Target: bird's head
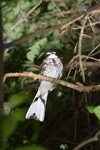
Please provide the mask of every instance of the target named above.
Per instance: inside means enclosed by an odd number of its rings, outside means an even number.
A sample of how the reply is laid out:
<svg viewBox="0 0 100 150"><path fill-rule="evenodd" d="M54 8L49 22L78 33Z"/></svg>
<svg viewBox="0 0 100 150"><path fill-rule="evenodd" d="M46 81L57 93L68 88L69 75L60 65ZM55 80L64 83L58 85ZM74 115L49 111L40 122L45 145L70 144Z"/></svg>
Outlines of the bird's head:
<svg viewBox="0 0 100 150"><path fill-rule="evenodd" d="M47 52L46 55L47 58L57 58L56 52Z"/></svg>

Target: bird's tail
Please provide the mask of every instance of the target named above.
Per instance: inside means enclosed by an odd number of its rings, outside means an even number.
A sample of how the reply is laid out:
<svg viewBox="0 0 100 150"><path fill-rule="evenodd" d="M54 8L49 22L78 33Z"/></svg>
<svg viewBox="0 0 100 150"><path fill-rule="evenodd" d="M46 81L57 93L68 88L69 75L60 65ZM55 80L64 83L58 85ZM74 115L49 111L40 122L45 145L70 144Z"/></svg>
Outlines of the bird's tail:
<svg viewBox="0 0 100 150"><path fill-rule="evenodd" d="M40 122L44 121L45 112L46 104L47 100L48 92L44 95L42 96L40 92L40 90L38 90L38 91L28 110L25 118L28 119L32 118L38 120L42 121Z"/></svg>

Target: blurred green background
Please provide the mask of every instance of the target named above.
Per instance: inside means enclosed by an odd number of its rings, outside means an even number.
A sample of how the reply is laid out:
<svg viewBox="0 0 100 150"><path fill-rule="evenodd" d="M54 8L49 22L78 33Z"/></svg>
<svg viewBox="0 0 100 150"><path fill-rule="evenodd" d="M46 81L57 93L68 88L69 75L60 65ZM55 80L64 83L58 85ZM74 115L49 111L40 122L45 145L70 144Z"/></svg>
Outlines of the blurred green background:
<svg viewBox="0 0 100 150"><path fill-rule="evenodd" d="M24 77L12 77L7 79L4 85L4 99L3 108L4 114L0 122L2 126L1 130L1 134L0 146L2 150L60 150L64 149L66 150L70 150L77 146L80 142L93 136L94 133L99 129L100 125L100 108L99 104L100 96L100 91L94 91L89 93L79 92L69 88L58 85L54 91L49 94L47 103L46 108L45 119L43 123L32 119L28 120L25 119L25 115L37 91L38 80L37 82L32 79ZM84 13L84 9L92 9L99 4L94 1L76 0L72 1L68 0L56 0L52 1L46 0L40 4L38 8L34 10L35 11L28 16L28 21L22 23L13 30L3 41L3 42L8 50L4 57L4 73L19 72L33 72L38 74L40 71L40 67L45 57L46 52L55 51L62 62L64 66L64 70L62 80L66 80L74 84L78 82L84 83L83 82L81 74L78 70L74 79L75 71L79 68L73 68L69 78L67 78L69 68L66 67L71 59L78 53L77 48L74 54L74 49L79 39L80 30L75 28L82 25L83 18L71 24L63 34L62 33L61 27L70 21L76 19L74 18L81 15ZM18 0L2 0L1 2L3 34L7 32L18 20L20 17L20 12ZM90 27L86 28L85 33L86 34L91 37L91 39L87 38L87 37L83 39L82 46L82 54L87 55L93 48L97 46L99 42L100 26L95 26L95 34ZM85 85L95 85L100 83L100 70L97 66L92 68L86 68L85 72L86 80ZM21 0L21 3L23 14L25 14L31 10L38 2L38 0ZM90 149L93 150L99 150L100 145L99 140L98 142L86 145L82 150ZM93 56L96 58L100 58L100 54ZM65 12L63 17L60 11Z"/></svg>

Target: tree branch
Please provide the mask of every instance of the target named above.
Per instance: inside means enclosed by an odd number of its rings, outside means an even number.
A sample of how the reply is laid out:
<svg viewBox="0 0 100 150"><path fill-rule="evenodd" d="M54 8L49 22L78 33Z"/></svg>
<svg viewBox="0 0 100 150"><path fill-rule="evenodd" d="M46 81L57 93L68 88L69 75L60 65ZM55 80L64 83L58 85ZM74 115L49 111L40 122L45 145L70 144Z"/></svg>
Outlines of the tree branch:
<svg viewBox="0 0 100 150"><path fill-rule="evenodd" d="M82 147L89 143L94 141L98 141L99 140L98 137L100 134L100 129L95 135L95 136L85 141L84 141L74 148L73 150L78 150Z"/></svg>
<svg viewBox="0 0 100 150"><path fill-rule="evenodd" d="M42 0L39 0L39 1L29 12L25 15L22 14L21 5L21 3L19 3L20 10L21 14L21 16L17 22L3 35L3 39L5 39L8 35L8 34L14 30L18 25L25 21L27 21L27 17L39 6L42 2Z"/></svg>
<svg viewBox="0 0 100 150"><path fill-rule="evenodd" d="M39 79L52 82L65 86L71 88L80 92L84 92L82 91L87 92L98 90L100 90L100 85L86 86L85 86L78 82L77 84L76 82L76 85L65 81L54 78L49 77L38 74L37 74L30 72L16 73L18 72L14 73L8 73L4 75L3 82L5 82L6 78L11 77L17 77L21 76L31 78L34 80Z"/></svg>
<svg viewBox="0 0 100 150"><path fill-rule="evenodd" d="M52 27L40 30L41 31L36 30L36 32L29 35L28 36L14 41L6 44L5 43L4 48L7 48L12 46L19 45L21 43L23 43L33 38L37 37L42 34L42 35L51 31L56 30L54 29L58 29L62 26L60 25L54 25L56 26Z"/></svg>
<svg viewBox="0 0 100 150"><path fill-rule="evenodd" d="M84 83L85 81L85 75L82 62L82 55L81 57L82 49L82 40L85 27L86 21L87 23L88 14L87 14L84 19L83 24L81 28L79 40L78 49L79 59L80 69L82 73L83 81Z"/></svg>
<svg viewBox="0 0 100 150"><path fill-rule="evenodd" d="M69 63L64 65L64 70L71 68L70 69L73 69L77 67L79 67L79 63L78 60L75 60L73 61L73 64L72 63ZM91 60L90 62L85 62L85 61L82 61L83 65L86 68L88 67L91 67L92 68L92 67L100 67L100 62L92 62ZM73 65L73 66L72 65ZM71 66L72 66L72 67ZM73 68L72 68L73 67Z"/></svg>

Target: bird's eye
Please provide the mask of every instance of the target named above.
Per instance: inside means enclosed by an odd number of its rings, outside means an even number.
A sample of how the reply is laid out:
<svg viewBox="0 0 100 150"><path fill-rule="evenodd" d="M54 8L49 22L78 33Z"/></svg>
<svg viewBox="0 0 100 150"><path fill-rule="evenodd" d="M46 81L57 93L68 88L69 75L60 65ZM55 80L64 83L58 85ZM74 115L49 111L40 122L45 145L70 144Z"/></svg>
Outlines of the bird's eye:
<svg viewBox="0 0 100 150"><path fill-rule="evenodd" d="M50 55L46 54L45 57L48 57Z"/></svg>
<svg viewBox="0 0 100 150"><path fill-rule="evenodd" d="M48 57L50 54L51 53L46 53L45 57Z"/></svg>

